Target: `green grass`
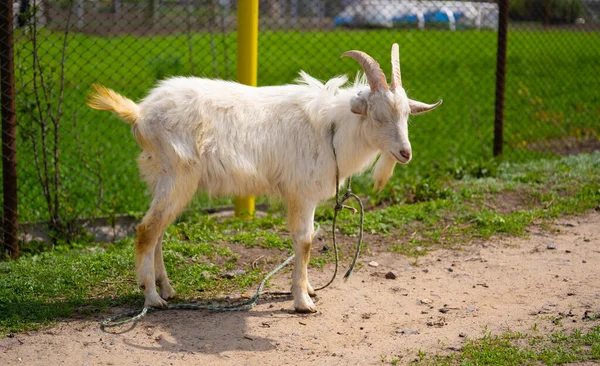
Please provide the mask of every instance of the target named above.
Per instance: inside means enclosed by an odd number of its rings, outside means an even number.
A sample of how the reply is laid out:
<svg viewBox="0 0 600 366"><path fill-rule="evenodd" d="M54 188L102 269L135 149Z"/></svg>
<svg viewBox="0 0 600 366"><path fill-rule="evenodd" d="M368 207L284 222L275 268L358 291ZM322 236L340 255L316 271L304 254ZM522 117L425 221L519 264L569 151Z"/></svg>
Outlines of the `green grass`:
<svg viewBox="0 0 600 366"><path fill-rule="evenodd" d="M416 180L437 170L451 167L459 159L485 161L490 158L494 103L496 33L487 31L442 31L378 30L358 31L339 30L328 32L260 32L259 85L291 83L301 68L323 80L342 73L353 76L359 68L356 62L338 57L348 49L362 49L378 59L387 75L390 70L390 44L398 42L401 48L403 83L411 97L429 102L444 98L444 105L435 112L411 119L410 127L414 158L410 166L400 169L398 175ZM136 37L120 36L107 38L71 33L66 44L67 52L63 116L59 130L61 183L58 190L62 217L66 219L131 212L143 212L147 207L149 198L138 176L135 160L138 148L126 125L107 113L90 110L85 104L85 97L92 83L102 83L134 99L142 98L156 81L171 75L194 75L234 79L236 64L236 35L232 33L215 39L214 63L209 34L192 34L189 44L185 35ZM506 160L513 161L542 155L524 148L535 142L568 135L578 137L597 136L600 129L600 97L597 86L600 82L600 70L596 61L600 55L600 38L595 33L550 31L542 32L512 31L509 38L505 136ZM47 220L47 204L41 189L28 131L39 139L40 133L31 117L36 111L32 78L32 47L25 34L16 33L16 77L18 88L17 110L19 123L19 197L21 221ZM62 34L43 30L38 35L39 51L44 77L54 83L55 97L60 74ZM192 206L201 207L223 204L227 200L212 200L201 194ZM414 186L414 195L428 195L437 183L430 181L428 186ZM187 48L192 45L191 59ZM51 105L56 110L56 97Z"/></svg>
<svg viewBox="0 0 600 366"><path fill-rule="evenodd" d="M586 331L578 329L568 332L560 331L547 335L527 334L515 332L510 332L499 335L485 334L482 338L469 340L459 352L454 352L449 355L442 356L438 355L432 356L421 354L418 364L427 365L531 365L541 364L548 365L565 364L580 361L595 361L600 360L600 326L596 326Z"/></svg>
<svg viewBox="0 0 600 366"><path fill-rule="evenodd" d="M94 244L56 247L39 252L40 246L35 246L35 250L25 246L23 258L12 262L0 262L0 283L2 287L0 305L0 335L12 331L35 329L60 318L69 318L106 310L110 307L122 305L134 305L144 302L135 282L133 251L133 240L129 238L113 244ZM199 217L196 213L183 216L178 223L169 227L164 238L164 261L173 283L177 283L177 290L183 298L211 298L222 292L242 291L258 282L263 274L263 270L246 263L238 264L238 256L229 247L241 244L248 247L281 248L281 256L288 256L291 249L291 241L278 235L273 229L273 222L283 222L271 216L249 222L243 220L231 219L218 222L205 216ZM245 274L229 279L222 274L236 268L245 269ZM254 229L253 240L239 241L238 237ZM230 241L230 246L219 244L223 241ZM260 230L267 227L272 230ZM268 258L268 264L274 259Z"/></svg>
<svg viewBox="0 0 600 366"><path fill-rule="evenodd" d="M546 225L558 216L580 213L600 205L600 153L521 163L459 165L422 178L395 176L381 195L371 195L366 198L370 201L365 218L365 251L389 251L416 258L440 247L454 248L496 235L522 235L526 227L532 224ZM135 282L132 238L113 244L90 243L85 241L57 246L31 243L23 247L23 257L16 261L0 263L0 334L40 328L62 319L97 313L116 306L136 307L144 302ZM180 301L210 298L226 293L246 291L291 251L291 242L287 233L283 211L275 204L268 216L247 221L238 219L215 219L198 212L188 212L168 228L164 241L164 260ZM329 202L317 210L316 219L322 226L324 240L315 242L311 265L321 268L333 259L332 252L319 251L324 243L331 247L330 236L332 211ZM354 242L359 218L345 211L340 216L340 243ZM251 247L265 254L262 262L254 263L260 255L242 260L238 254ZM501 205L502 199L516 192L520 202L511 202L510 211ZM244 269L247 273L233 278L226 278L221 274L234 269ZM349 258L353 246L342 245L342 258ZM415 188L427 184L430 188L426 193L415 195ZM355 185L366 191L367 181L358 179Z"/></svg>

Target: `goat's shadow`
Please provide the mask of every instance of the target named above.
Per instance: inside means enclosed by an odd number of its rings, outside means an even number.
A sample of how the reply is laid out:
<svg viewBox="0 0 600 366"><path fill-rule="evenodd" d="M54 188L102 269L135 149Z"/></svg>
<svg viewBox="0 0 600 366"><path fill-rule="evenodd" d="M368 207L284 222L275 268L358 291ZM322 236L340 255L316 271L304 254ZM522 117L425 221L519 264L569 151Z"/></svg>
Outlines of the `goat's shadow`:
<svg viewBox="0 0 600 366"><path fill-rule="evenodd" d="M152 335L154 339L154 346L148 346L148 341L135 342L135 337L128 338L123 341L127 346L147 351L176 352L194 352L208 354L217 354L234 350L259 351L267 351L275 349L277 341L275 340L258 336L248 329L248 319L254 317L263 318L267 321L273 321L273 315L282 314L289 316L292 311L285 308L291 300L291 296L279 296L260 300L260 305L249 311L229 311L225 312L182 310L154 311L148 314L136 324L104 329L105 333L116 334L126 334L138 327L147 328L152 332L159 331Z"/></svg>

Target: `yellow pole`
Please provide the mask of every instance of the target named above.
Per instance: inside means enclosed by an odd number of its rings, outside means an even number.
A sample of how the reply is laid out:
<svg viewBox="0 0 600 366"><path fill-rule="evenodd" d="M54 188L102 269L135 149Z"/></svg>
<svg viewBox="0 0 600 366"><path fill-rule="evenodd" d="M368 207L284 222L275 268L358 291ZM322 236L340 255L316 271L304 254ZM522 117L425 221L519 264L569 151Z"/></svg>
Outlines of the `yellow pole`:
<svg viewBox="0 0 600 366"><path fill-rule="evenodd" d="M237 69L237 80L241 83L252 86L256 86L257 82L258 50L258 28L259 6L259 0L242 0L238 2L237 52L238 50ZM235 216L250 219L255 211L255 197L250 196L248 197L236 197L234 201L235 209Z"/></svg>

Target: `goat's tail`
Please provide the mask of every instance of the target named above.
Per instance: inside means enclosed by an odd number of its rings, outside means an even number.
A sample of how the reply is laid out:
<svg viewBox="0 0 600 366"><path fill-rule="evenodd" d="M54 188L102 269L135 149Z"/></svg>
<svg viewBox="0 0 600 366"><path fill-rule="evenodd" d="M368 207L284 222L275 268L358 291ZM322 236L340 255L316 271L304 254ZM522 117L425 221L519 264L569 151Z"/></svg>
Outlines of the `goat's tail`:
<svg viewBox="0 0 600 366"><path fill-rule="evenodd" d="M125 122L134 125L140 118L140 108L136 103L110 89L98 84L93 84L94 91L89 94L87 99L87 103L91 108L99 110L106 110L114 112L120 116Z"/></svg>

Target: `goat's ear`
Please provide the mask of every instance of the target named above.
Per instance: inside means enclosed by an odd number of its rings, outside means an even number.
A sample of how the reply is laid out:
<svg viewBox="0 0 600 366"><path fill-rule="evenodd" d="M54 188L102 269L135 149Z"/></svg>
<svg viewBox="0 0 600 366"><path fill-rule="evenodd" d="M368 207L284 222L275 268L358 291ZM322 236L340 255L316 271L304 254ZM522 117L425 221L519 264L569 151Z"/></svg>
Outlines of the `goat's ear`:
<svg viewBox="0 0 600 366"><path fill-rule="evenodd" d="M356 114L365 115L367 114L368 105L367 100L363 97L359 95L352 97L350 101L351 111Z"/></svg>
<svg viewBox="0 0 600 366"><path fill-rule="evenodd" d="M440 105L442 104L442 100L434 104L428 104L413 100L409 99L409 102L410 112L412 115L421 114L432 110L436 108Z"/></svg>

